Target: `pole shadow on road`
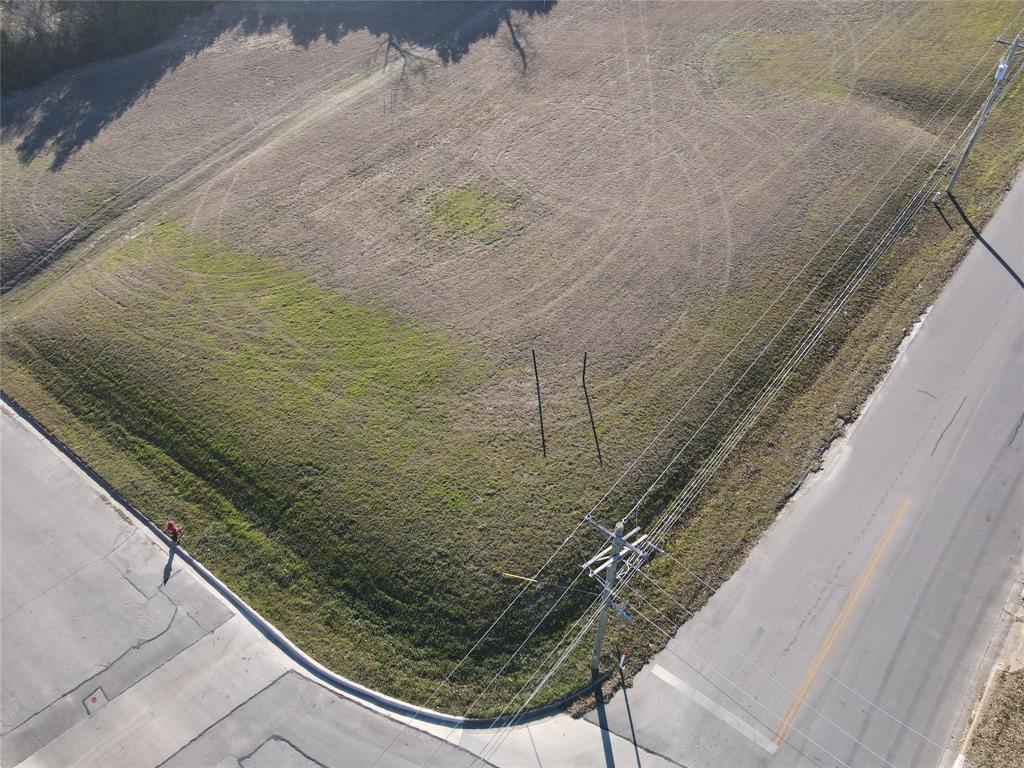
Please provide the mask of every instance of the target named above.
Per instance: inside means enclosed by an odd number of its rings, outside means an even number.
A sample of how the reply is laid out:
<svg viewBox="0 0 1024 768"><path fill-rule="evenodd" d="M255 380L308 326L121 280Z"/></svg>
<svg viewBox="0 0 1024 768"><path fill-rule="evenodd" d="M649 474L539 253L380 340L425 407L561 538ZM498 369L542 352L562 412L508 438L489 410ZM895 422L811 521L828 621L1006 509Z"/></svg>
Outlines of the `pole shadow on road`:
<svg viewBox="0 0 1024 768"><path fill-rule="evenodd" d="M622 665L620 663L619 668L619 673L621 684L621 689L624 699L625 706L630 728L631 738L635 753L637 765L637 768L642 768L640 756L634 724L632 717L631 710L626 682Z"/></svg>
<svg viewBox="0 0 1024 768"><path fill-rule="evenodd" d="M1008 262L1004 260L996 250L987 242L968 217L957 199L950 192L948 196L961 217L979 242L989 251L1017 283L1024 290L1024 280L1013 268Z"/></svg>
<svg viewBox="0 0 1024 768"><path fill-rule="evenodd" d="M594 692L599 726L605 758L605 763L608 768L615 768L615 763L608 726L607 718L601 688L597 687Z"/></svg>
<svg viewBox="0 0 1024 768"><path fill-rule="evenodd" d="M611 740L611 733L609 729L606 711L600 686L594 692L598 723L601 735L606 768L615 768L615 762ZM635 751L637 768L642 768L639 750L629 702L628 693L623 671L620 665L619 672L622 685L620 689L624 698L625 707L630 729L632 743Z"/></svg>

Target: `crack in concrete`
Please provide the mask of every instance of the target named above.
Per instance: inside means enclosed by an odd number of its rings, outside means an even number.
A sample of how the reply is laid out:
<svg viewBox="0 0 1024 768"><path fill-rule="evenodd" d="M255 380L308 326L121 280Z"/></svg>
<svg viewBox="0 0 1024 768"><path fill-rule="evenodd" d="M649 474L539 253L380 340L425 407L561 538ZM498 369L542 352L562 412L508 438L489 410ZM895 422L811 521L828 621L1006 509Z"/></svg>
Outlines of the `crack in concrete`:
<svg viewBox="0 0 1024 768"><path fill-rule="evenodd" d="M174 607L172 614L166 626L159 632L155 635L149 638L140 638L137 643L130 647L114 660L103 667L104 671L123 658L132 651L137 650L143 646L158 639L169 631L178 613L180 606L169 599L166 595L162 595L165 599L169 600Z"/></svg>
<svg viewBox="0 0 1024 768"><path fill-rule="evenodd" d="M124 528L116 535L111 549L107 556L108 557L118 550L117 549L125 543L135 535L137 529L131 527L129 528ZM128 534L123 541L119 540L124 533Z"/></svg>
<svg viewBox="0 0 1024 768"><path fill-rule="evenodd" d="M321 768L329 768L331 767L313 757L300 748L290 740L277 734L273 734L265 740L249 753L241 757L237 757L236 760L240 768L244 768L244 762L249 759L264 746L269 742L274 741L282 742L290 747L303 757Z"/></svg>
<svg viewBox="0 0 1024 768"><path fill-rule="evenodd" d="M292 670L287 670L262 688L238 704L220 718L210 724L154 768L161 768L201 738L208 732L233 715L257 697L277 684L287 676L292 673Z"/></svg>
<svg viewBox="0 0 1024 768"><path fill-rule="evenodd" d="M149 638L141 638L134 644L113 660L101 666L100 669L51 701L46 705L9 729L3 732L4 735L14 732L36 717L44 713L52 707L101 676L131 652L157 640L170 630L178 613L179 606L171 601L174 606L174 610L166 626L156 634ZM138 680L143 679L154 671L158 666ZM163 595L164 598L170 600L169 596ZM209 633L205 632L201 637Z"/></svg>
<svg viewBox="0 0 1024 768"><path fill-rule="evenodd" d="M1020 418L1015 426L1007 446L1008 447L1012 446L1016 439L1021 429L1024 424L1024 412L1022 412Z"/></svg>
<svg viewBox="0 0 1024 768"><path fill-rule="evenodd" d="M126 574L127 573L122 572L120 577L124 580L144 597L148 600L152 598L141 590Z"/></svg>
<svg viewBox="0 0 1024 768"><path fill-rule="evenodd" d="M966 401L967 396L965 395L952 417L940 434L931 451L930 456L934 456L937 449L945 434L954 422Z"/></svg>
<svg viewBox="0 0 1024 768"><path fill-rule="evenodd" d="M0 615L0 622L5 621L31 605L51 591L73 578L82 571L98 563L108 559L112 555L125 543L132 538L131 534L119 543L117 539L121 536L118 534L109 552L90 561L84 564L34 597L29 601L18 607L6 614ZM123 572L111 563L111 566L120 573ZM134 535L134 530L130 532Z"/></svg>

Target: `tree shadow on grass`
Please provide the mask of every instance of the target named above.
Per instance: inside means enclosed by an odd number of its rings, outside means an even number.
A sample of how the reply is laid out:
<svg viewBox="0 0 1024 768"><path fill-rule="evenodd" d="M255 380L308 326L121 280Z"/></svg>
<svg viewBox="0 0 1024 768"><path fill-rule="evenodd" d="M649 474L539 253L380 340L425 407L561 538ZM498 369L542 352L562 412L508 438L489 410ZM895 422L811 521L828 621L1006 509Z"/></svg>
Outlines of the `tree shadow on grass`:
<svg viewBox="0 0 1024 768"><path fill-rule="evenodd" d="M527 58L512 20L513 11L530 17L548 13L557 0L495 0L491 2L460 2L456 0L381 0L364 2L228 3L181 26L171 40L113 63L87 66L57 77L38 88L4 97L0 109L3 137L18 140L16 151L20 162L26 164L45 153L52 152L51 170L59 170L69 158L156 86L164 76L211 45L229 30L246 35L264 34L282 28L287 29L294 45L306 48L321 39L336 45L348 33L364 30L379 38L385 48L385 63L392 53L406 62L425 50L446 65L458 63L476 41L493 36L504 26L512 34L515 51L525 72Z"/></svg>

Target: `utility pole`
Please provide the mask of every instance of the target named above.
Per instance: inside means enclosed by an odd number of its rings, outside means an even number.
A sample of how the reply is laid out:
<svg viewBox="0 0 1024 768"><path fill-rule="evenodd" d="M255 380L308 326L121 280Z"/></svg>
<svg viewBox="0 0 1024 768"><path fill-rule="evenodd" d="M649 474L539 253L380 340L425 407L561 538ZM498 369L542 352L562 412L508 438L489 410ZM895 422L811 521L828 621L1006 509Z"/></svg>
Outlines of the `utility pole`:
<svg viewBox="0 0 1024 768"><path fill-rule="evenodd" d="M610 553L611 561L606 570L605 576L604 595L598 619L597 628L591 662L592 673L596 676L599 670L599 664L603 642L607 627L608 613L612 600L616 583L618 566L624 530L624 523L620 520L617 524L613 535Z"/></svg>
<svg viewBox="0 0 1024 768"><path fill-rule="evenodd" d="M995 83L982 110L979 120L952 175L949 183L945 191L946 195L952 197L953 190L962 169L986 119L994 106L996 100L1004 85L1006 77L1012 66L1013 60L1017 51L1024 49L1020 41L1020 34L1019 32L1011 43L998 38L996 42L1008 48L1001 58L995 74Z"/></svg>
<svg viewBox="0 0 1024 768"><path fill-rule="evenodd" d="M639 526L624 534L625 519L619 520L613 532L589 515L583 520L599 530L611 543L582 566L593 577L597 579L604 570L603 596L597 624L597 629L591 662L591 670L595 677L598 673L602 647L607 627L609 609L613 606L614 590L617 582L619 565L623 558L622 549L628 550L625 558L635 554L641 564L649 558L649 554L640 548L648 539L647 533L632 542L628 540L641 530ZM628 621L633 619L623 606L615 606L617 611ZM605 562L594 568L590 567L601 561Z"/></svg>

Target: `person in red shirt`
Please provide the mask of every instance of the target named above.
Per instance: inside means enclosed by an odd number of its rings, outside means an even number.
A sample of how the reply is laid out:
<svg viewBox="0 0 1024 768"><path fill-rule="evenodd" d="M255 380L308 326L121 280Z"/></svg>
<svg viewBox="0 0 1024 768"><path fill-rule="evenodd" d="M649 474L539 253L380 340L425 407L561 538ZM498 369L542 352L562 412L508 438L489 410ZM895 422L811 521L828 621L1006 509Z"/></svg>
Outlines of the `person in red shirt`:
<svg viewBox="0 0 1024 768"><path fill-rule="evenodd" d="M169 520L166 526L167 532L173 542L177 543L179 538L180 530L175 524L172 520Z"/></svg>

